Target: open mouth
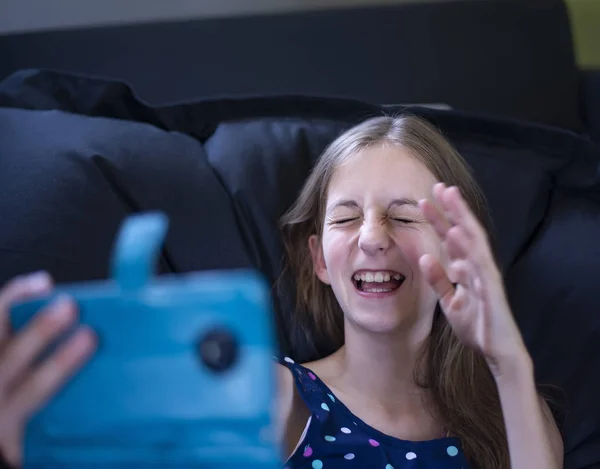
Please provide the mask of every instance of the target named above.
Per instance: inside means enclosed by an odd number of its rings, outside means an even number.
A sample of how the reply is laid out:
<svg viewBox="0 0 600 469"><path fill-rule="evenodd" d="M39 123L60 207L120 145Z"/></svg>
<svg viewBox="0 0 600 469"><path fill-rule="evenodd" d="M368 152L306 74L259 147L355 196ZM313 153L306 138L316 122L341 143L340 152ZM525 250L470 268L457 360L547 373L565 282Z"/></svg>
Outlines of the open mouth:
<svg viewBox="0 0 600 469"><path fill-rule="evenodd" d="M401 286L405 279L404 275L394 271L359 271L354 274L352 279L358 291L369 293L387 293L392 292Z"/></svg>

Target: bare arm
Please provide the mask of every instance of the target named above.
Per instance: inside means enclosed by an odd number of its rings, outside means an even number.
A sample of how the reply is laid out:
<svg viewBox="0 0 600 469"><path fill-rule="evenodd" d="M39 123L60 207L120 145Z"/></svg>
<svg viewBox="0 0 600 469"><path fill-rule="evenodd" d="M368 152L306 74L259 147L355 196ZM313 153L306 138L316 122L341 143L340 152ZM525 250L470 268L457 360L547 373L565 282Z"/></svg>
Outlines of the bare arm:
<svg viewBox="0 0 600 469"><path fill-rule="evenodd" d="M564 454L562 438L549 408L543 399L539 396L534 383L533 365L529 356L525 355L517 360L500 375L496 379L506 426L511 465L512 469L542 468L547 469L562 469Z"/></svg>
<svg viewBox="0 0 600 469"><path fill-rule="evenodd" d="M301 398L296 389L291 371L283 365L275 363L276 371L277 385L275 429L277 440L281 447L282 453L282 457L284 461L295 451L308 419L310 416L310 412Z"/></svg>
<svg viewBox="0 0 600 469"><path fill-rule="evenodd" d="M279 363L275 363L276 390L275 405L275 419L274 417L276 439L278 443L282 448L282 453L287 453L286 434L290 419L293 412L293 378L289 370ZM282 457L286 458L287 454L282 454Z"/></svg>
<svg viewBox="0 0 600 469"><path fill-rule="evenodd" d="M480 352L486 359L497 384L506 428L512 469L563 469L563 446L559 432L545 404L541 403L534 382L533 364L524 344L505 293L502 275L496 264L488 239L488 234L473 212L457 187L446 187L442 182L433 186L433 201L426 199L419 201L420 209L445 245L446 258L444 264L430 254L422 255L419 260L421 272L438 295L441 308L453 330L462 343Z"/></svg>

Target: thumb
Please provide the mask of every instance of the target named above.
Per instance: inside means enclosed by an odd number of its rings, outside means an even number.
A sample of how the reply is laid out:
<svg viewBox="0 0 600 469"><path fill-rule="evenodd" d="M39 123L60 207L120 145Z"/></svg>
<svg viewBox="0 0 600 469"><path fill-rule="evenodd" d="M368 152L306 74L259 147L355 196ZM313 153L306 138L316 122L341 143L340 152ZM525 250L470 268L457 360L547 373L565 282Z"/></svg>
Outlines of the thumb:
<svg viewBox="0 0 600 469"><path fill-rule="evenodd" d="M455 287L448 277L448 275L439 261L429 254L425 254L419 258L419 267L425 279L431 286L442 303L448 302L454 293L455 291Z"/></svg>

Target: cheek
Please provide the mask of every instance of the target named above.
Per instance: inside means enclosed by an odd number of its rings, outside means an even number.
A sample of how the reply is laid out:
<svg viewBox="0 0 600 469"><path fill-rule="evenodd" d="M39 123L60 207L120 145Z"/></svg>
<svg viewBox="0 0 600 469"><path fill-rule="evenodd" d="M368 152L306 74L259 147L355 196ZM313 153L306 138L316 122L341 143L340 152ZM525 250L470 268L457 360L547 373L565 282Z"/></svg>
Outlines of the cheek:
<svg viewBox="0 0 600 469"><path fill-rule="evenodd" d="M421 256L425 254L430 254L441 261L442 261L441 257L442 253L441 244L437 237L433 234L426 231L416 231L405 232L402 237L398 242L408 262L412 265L418 267L418 263Z"/></svg>
<svg viewBox="0 0 600 469"><path fill-rule="evenodd" d="M333 270L338 270L343 267L343 262L348 259L349 253L349 248L347 240L345 237L333 233L324 234L323 241L323 255L327 268L331 272Z"/></svg>

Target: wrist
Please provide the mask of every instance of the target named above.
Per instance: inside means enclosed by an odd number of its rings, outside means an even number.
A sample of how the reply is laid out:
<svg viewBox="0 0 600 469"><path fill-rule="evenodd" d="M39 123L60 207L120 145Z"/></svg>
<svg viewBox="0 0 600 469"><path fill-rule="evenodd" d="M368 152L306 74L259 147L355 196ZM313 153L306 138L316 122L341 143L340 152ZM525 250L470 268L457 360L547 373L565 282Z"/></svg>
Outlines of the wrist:
<svg viewBox="0 0 600 469"><path fill-rule="evenodd" d="M488 365L498 385L504 382L509 382L520 381L524 379L534 378L534 369L533 360L524 346L518 349L513 353L500 357L492 359L488 359Z"/></svg>

